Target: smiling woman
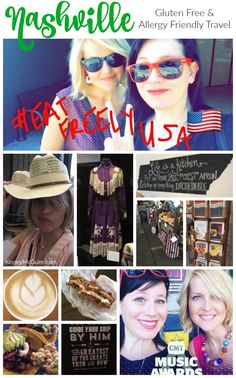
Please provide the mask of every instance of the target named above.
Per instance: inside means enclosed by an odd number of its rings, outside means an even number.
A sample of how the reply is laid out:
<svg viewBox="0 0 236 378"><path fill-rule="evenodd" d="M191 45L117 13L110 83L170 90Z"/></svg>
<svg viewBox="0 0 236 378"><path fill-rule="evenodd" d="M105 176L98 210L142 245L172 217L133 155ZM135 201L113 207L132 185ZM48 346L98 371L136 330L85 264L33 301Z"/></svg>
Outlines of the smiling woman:
<svg viewBox="0 0 236 378"><path fill-rule="evenodd" d="M198 359L198 364L202 369L203 374L210 375L232 375L233 358L232 343L233 338L232 331L232 313L233 309L232 298L232 292L233 286L232 279L229 274L224 271L214 270L193 270L187 274L183 283L179 300L180 306L180 315L185 331L190 332L194 327L199 327L201 332L191 342L189 348L189 352Z"/></svg>
<svg viewBox="0 0 236 378"><path fill-rule="evenodd" d="M141 39L135 41L131 49L128 65L130 98L134 108L135 126L134 146L136 150L152 149L157 151L166 150L232 150L232 115L223 114L217 109L212 109L202 100L202 69L196 40L180 39ZM143 133L149 143L144 143ZM140 133L141 124L145 131Z"/></svg>
<svg viewBox="0 0 236 378"><path fill-rule="evenodd" d="M167 351L165 342L161 338L159 333L165 322L167 317L167 296L169 285L169 279L165 270L121 270L120 289L121 311L121 322L120 326L121 334L121 349L120 374L150 374L155 364L155 357L163 357L167 356Z"/></svg>
<svg viewBox="0 0 236 378"><path fill-rule="evenodd" d="M62 90L57 94L53 104L53 108L57 113L60 118L51 117L43 135L41 146L41 150L58 150L63 148L65 150L105 150L104 143L106 139L111 137L110 129L106 126L109 120L102 118L100 128L97 127L97 120L94 111L98 112L106 108L106 102L111 101L119 123L123 127L126 121L125 116L120 113L124 109L127 102L127 96L125 84L125 70L130 48L128 42L125 40L108 39L104 40L82 39L73 41L69 59L69 64L71 80L71 86ZM89 128L90 132L84 133L77 131L76 135L72 135L70 128L75 122L79 129L87 121L85 115L92 112L89 123ZM62 100L65 111L59 105ZM61 125L63 125L63 129L67 131L61 133ZM96 130L91 133L91 129Z"/></svg>

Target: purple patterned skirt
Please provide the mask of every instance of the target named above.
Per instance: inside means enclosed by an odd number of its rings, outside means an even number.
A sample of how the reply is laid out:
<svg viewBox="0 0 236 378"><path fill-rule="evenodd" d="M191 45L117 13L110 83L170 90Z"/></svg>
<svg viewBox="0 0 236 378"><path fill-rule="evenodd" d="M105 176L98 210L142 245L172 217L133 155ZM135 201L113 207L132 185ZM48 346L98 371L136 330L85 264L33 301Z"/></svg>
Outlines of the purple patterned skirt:
<svg viewBox="0 0 236 378"><path fill-rule="evenodd" d="M92 214L91 228L90 245L90 254L96 257L100 255L104 257L106 256L108 251L119 251L122 246L122 241L120 219L120 212L119 205L117 199L108 197L97 197L95 200L94 206Z"/></svg>

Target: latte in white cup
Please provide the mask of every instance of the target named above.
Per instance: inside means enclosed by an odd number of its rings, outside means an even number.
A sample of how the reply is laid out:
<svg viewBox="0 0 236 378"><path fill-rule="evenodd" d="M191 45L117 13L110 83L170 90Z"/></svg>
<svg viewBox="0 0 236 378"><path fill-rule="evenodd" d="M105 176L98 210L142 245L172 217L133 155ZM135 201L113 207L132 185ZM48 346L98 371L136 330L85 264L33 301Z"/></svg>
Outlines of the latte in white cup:
<svg viewBox="0 0 236 378"><path fill-rule="evenodd" d="M57 302L57 288L52 278L45 272L41 270L31 269L27 269L18 271L11 276L10 276L5 285L4 290L4 302L7 309L11 315L20 320L41 320L47 317L53 310Z"/></svg>

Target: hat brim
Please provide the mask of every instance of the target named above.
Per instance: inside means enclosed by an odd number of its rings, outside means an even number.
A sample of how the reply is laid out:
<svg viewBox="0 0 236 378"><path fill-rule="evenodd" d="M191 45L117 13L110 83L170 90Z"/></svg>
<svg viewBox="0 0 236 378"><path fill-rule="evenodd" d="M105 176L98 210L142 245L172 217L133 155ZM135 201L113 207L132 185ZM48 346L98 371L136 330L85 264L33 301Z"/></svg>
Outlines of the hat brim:
<svg viewBox="0 0 236 378"><path fill-rule="evenodd" d="M38 198L50 197L57 196L64 193L65 192L72 186L72 183L68 184L63 184L53 185L43 186L35 188L26 188L18 185L12 184L10 184L4 185L4 189L5 189L7 193L18 199L22 199L26 200Z"/></svg>

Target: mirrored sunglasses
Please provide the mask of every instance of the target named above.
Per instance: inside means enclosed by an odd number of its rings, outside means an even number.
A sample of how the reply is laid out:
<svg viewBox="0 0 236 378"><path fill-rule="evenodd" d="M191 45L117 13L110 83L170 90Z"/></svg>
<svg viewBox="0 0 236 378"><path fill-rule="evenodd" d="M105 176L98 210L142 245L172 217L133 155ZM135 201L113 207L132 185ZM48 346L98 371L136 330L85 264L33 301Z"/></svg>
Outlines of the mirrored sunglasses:
<svg viewBox="0 0 236 378"><path fill-rule="evenodd" d="M136 83L141 83L149 79L150 76L153 69L157 70L157 74L163 78L171 80L178 78L182 75L183 71L183 64L187 63L188 64L193 63L191 58L173 58L167 59L158 62L152 63L144 63L134 64L127 67L128 72L131 80Z"/></svg>

